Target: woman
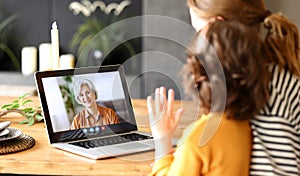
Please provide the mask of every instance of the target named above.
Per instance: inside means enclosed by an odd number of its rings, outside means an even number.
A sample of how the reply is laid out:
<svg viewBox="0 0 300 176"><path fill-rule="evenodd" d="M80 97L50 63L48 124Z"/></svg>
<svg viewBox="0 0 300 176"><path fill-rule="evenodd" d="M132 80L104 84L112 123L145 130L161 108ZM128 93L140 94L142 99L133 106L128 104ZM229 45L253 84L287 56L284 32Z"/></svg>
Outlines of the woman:
<svg viewBox="0 0 300 176"><path fill-rule="evenodd" d="M237 21L255 29L264 40L271 57L264 58L268 61L268 68L271 74L272 79L269 84L269 91L270 97L269 101L257 116L251 121L253 133L253 146L250 175L291 175L300 176L300 86L299 75L300 77L299 48L299 34L297 26L287 18L281 14L272 14L267 10L263 0L204 0L188 0L192 23L197 31L202 30L207 25L218 19L220 20Z"/></svg>
<svg viewBox="0 0 300 176"><path fill-rule="evenodd" d="M96 101L98 97L98 93L93 83L90 81L86 79L83 79L76 81L74 85L74 90L75 100L80 104L86 107L82 110L75 116L71 125L71 129L86 128L95 126L99 126L119 123L119 119L115 111L109 108L103 107L104 106L99 106Z"/></svg>
<svg viewBox="0 0 300 176"><path fill-rule="evenodd" d="M175 128L182 113L182 109L177 110L176 114L173 114L173 110L174 90L169 90L167 109L164 113L164 103L166 100L166 91L163 87L155 90L155 106L152 106L151 97L148 97L148 107L152 133L155 141L155 154L156 160L151 175L211 175L234 176L247 176L249 173L250 158L252 145L251 131L249 121L262 107L266 102L268 95L266 80L268 80L268 73L264 68L264 46L254 30L250 29L239 23L222 21L218 21L209 26L205 35L208 41L204 45L202 39L201 34L198 33L191 48L191 54L188 59L186 64L187 72L185 76L185 85L186 91L190 96L197 97L200 105L204 112L210 112L200 118L188 128L178 144L174 155L171 149L171 139ZM219 105L224 101L225 106ZM195 87L197 92L192 91ZM220 69L216 69L220 65Z"/></svg>

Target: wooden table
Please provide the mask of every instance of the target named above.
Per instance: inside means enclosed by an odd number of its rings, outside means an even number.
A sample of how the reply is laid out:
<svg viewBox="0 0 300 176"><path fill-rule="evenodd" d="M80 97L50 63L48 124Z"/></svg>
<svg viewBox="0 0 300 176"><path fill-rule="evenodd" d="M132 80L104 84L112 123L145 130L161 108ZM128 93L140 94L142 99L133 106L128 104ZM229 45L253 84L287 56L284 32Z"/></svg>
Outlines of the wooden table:
<svg viewBox="0 0 300 176"><path fill-rule="evenodd" d="M8 174L53 175L128 175L132 176L137 175L147 175L151 170L151 164L153 161L154 155L154 151L140 153L99 160L88 159L77 155L53 148L49 145L46 130L44 123L37 123L32 126L22 125L18 123L20 121L25 118L17 114L12 113L0 118L0 122L9 120L12 122L11 127L19 129L24 133L33 137L36 141L35 147L21 152L10 154L0 156L0 174ZM184 128L190 123L196 119L197 115L197 109L193 103L189 101L175 101L175 109L181 105L185 110L181 121L175 133L175 137L180 137ZM134 111L137 119L138 127L140 130L149 131L149 123L147 113L146 100L133 100ZM0 107L4 104L10 103L17 97L0 97ZM28 106L39 106L39 102L37 97L29 97L34 101Z"/></svg>

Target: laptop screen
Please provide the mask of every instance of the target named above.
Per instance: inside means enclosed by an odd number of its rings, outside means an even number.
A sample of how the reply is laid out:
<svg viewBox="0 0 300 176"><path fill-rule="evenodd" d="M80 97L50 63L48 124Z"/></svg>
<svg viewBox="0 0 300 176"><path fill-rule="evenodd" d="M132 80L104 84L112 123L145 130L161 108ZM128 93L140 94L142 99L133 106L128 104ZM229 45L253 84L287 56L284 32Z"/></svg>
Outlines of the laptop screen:
<svg viewBox="0 0 300 176"><path fill-rule="evenodd" d="M37 72L35 76L38 90L46 123L49 136L51 142L69 141L102 136L114 133L120 133L132 131L137 129L136 124L124 74L123 68L119 65L116 66L92 67L64 70Z"/></svg>

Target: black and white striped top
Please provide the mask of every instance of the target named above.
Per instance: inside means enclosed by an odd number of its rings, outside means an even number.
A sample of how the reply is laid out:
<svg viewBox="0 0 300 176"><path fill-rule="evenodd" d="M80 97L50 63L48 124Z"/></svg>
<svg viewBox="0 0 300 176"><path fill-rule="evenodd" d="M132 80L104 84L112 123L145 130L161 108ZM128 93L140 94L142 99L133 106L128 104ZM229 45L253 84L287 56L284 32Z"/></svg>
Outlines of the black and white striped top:
<svg viewBox="0 0 300 176"><path fill-rule="evenodd" d="M270 98L269 103L265 106L260 114L252 120L251 125L253 132L253 147L251 164L250 169L250 175L255 176L273 175L292 176L300 176L300 79L286 70L281 70L276 66L271 66L271 68L273 79L269 86L270 94Z"/></svg>

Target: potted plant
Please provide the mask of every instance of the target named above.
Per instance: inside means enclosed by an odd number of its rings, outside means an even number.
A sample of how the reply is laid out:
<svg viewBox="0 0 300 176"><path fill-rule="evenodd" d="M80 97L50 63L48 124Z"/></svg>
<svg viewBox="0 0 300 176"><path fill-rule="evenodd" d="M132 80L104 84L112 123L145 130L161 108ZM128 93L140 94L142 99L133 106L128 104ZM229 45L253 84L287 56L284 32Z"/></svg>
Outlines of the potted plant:
<svg viewBox="0 0 300 176"><path fill-rule="evenodd" d="M126 18L126 16L120 15L121 11L117 14L118 15L114 14L105 12L96 13L95 9L91 10L93 5L90 1L85 1L85 10L90 10L88 14L83 13L84 17L84 22L78 26L77 30L74 34L70 42L70 46L76 51L77 57L81 56L80 57L83 66L91 64L101 64L105 58L102 56L110 57L111 51L114 50L118 50L118 53L125 53L130 57L136 54L134 46L128 41L123 42L125 38L126 32L126 28L123 26L115 26L110 24L112 24ZM123 1L117 6L122 6L122 9L129 5L131 1ZM105 7L108 9L112 6L116 6L117 4L113 3ZM95 61L87 61L91 56ZM104 31L106 27L109 27L109 32ZM120 45L116 46L113 45L117 43ZM97 0L93 3L99 3ZM87 53L86 50L90 50Z"/></svg>

